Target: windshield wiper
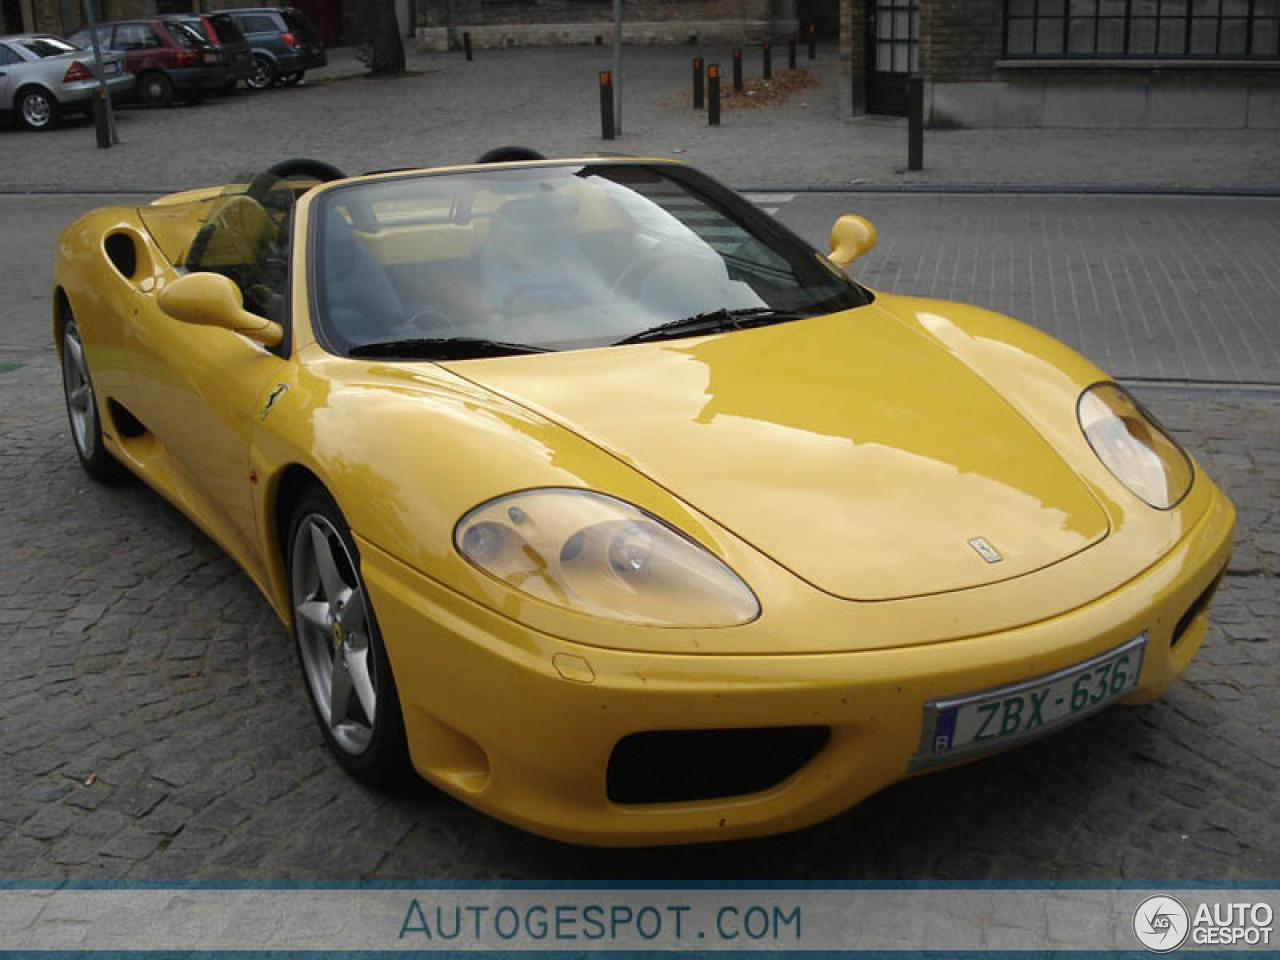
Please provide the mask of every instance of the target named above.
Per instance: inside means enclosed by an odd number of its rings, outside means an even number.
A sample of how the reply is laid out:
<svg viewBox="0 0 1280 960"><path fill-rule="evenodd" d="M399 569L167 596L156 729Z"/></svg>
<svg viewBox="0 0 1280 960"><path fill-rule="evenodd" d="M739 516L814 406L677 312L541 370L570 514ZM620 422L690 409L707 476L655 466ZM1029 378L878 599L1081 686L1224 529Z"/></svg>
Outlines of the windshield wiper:
<svg viewBox="0 0 1280 960"><path fill-rule="evenodd" d="M723 308L663 323L618 340L612 345L622 345L679 338L732 330L736 330L801 319L811 314L765 308L732 309Z"/></svg>
<svg viewBox="0 0 1280 960"><path fill-rule="evenodd" d="M455 337L451 338L417 338L370 342L353 346L348 351L348 356L354 358L391 357L437 360L453 360L541 353L551 352L545 348L526 344L512 343L472 337Z"/></svg>

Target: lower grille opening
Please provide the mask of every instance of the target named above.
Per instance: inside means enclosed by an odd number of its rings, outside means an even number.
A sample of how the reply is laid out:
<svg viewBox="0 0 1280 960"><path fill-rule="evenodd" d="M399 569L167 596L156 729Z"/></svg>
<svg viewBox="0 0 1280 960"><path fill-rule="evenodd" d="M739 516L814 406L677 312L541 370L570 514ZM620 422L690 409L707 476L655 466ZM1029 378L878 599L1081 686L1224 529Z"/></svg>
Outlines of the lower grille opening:
<svg viewBox="0 0 1280 960"><path fill-rule="evenodd" d="M610 801L622 804L650 804L730 797L758 792L781 783L808 763L824 747L830 736L829 726L797 726L789 727L701 730L648 731L625 736L614 748L607 771L607 791Z"/></svg>
<svg viewBox="0 0 1280 960"><path fill-rule="evenodd" d="M1170 645L1171 649L1176 646L1196 618L1208 607L1226 572L1225 568L1191 605L1182 616L1175 626Z"/></svg>

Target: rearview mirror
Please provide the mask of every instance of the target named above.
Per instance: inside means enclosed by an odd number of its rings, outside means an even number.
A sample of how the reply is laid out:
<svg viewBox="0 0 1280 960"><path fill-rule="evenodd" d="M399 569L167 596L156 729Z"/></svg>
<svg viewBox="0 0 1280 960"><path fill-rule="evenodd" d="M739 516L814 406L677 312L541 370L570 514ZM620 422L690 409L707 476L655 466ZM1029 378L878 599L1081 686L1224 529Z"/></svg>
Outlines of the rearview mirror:
<svg viewBox="0 0 1280 960"><path fill-rule="evenodd" d="M828 258L843 269L856 259L873 249L877 241L877 230L866 218L856 215L843 215L835 222L830 235L831 252Z"/></svg>
<svg viewBox="0 0 1280 960"><path fill-rule="evenodd" d="M197 272L184 275L165 286L158 296L159 307L168 315L180 321L196 325L213 326L230 330L270 347L276 346L283 340L283 331L279 324L245 310L240 289L232 280L223 275L207 272Z"/></svg>

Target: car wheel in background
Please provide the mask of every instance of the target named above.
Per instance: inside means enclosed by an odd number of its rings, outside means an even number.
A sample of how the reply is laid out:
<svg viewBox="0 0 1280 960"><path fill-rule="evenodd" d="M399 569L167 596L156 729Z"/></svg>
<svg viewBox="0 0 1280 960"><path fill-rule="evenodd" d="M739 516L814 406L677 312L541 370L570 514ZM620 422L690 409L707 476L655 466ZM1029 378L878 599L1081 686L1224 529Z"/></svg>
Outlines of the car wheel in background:
<svg viewBox="0 0 1280 960"><path fill-rule="evenodd" d="M328 745L345 770L368 782L387 785L403 781L411 770L397 691L368 594L361 577L358 551L342 513L328 493L318 486L305 491L293 509L287 558L293 629L307 693Z"/></svg>
<svg viewBox="0 0 1280 960"><path fill-rule="evenodd" d="M61 337L61 361L65 401L74 445L81 464L88 475L99 482L117 481L125 475L124 469L107 451L104 445L95 396L84 350L76 323L68 307Z"/></svg>
<svg viewBox="0 0 1280 960"><path fill-rule="evenodd" d="M145 105L152 107L161 107L171 105L175 94L173 83L165 74L157 72L150 72L142 75L137 82L137 87L140 98Z"/></svg>
<svg viewBox="0 0 1280 960"><path fill-rule="evenodd" d="M60 116L59 105L55 97L45 89L38 87L29 87L19 93L17 100L17 110L19 119L23 126L30 130L46 130L57 126Z"/></svg>
<svg viewBox="0 0 1280 960"><path fill-rule="evenodd" d="M207 97L207 92L203 89L194 89L185 92L181 95L182 101L190 105L195 106L205 103Z"/></svg>
<svg viewBox="0 0 1280 960"><path fill-rule="evenodd" d="M304 71L296 71L280 75L278 81L281 85L290 86L298 84L302 79L304 75Z"/></svg>
<svg viewBox="0 0 1280 960"><path fill-rule="evenodd" d="M276 83L276 71L274 65L267 57L260 55L254 55L254 71L245 81L248 87L255 90L267 89Z"/></svg>

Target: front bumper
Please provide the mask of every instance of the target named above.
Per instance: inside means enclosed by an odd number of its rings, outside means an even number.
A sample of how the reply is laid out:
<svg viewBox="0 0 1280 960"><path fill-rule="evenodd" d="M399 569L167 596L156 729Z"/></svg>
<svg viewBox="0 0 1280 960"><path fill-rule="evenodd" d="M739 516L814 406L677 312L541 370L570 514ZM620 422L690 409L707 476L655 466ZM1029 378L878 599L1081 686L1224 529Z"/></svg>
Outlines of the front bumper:
<svg viewBox="0 0 1280 960"><path fill-rule="evenodd" d="M1216 489L1202 519L1163 559L1120 588L1064 615L1006 631L931 644L852 653L745 656L647 654L585 646L539 633L444 588L362 540L362 567L396 675L413 764L428 779L471 805L530 831L570 842L618 846L727 839L793 830L828 818L908 775L920 747L925 705L930 700L1005 685L1080 663L1147 631L1149 639L1137 687L1123 701L1138 704L1158 697L1188 664L1204 639L1207 621L1202 607L1187 621L1185 616L1212 588L1229 559L1235 510ZM781 782L751 794L661 804L611 802L605 783L611 755L623 737L645 731L816 726L829 727L829 737L808 763Z"/></svg>

